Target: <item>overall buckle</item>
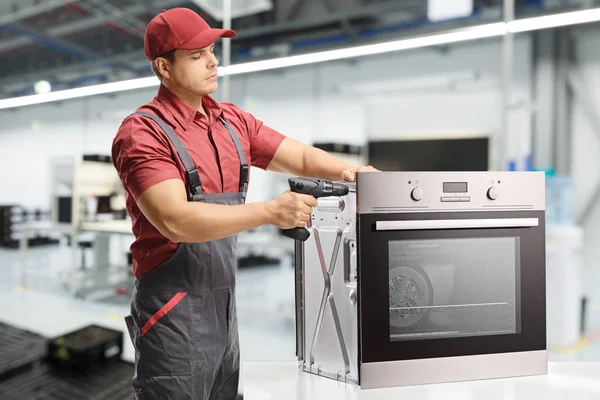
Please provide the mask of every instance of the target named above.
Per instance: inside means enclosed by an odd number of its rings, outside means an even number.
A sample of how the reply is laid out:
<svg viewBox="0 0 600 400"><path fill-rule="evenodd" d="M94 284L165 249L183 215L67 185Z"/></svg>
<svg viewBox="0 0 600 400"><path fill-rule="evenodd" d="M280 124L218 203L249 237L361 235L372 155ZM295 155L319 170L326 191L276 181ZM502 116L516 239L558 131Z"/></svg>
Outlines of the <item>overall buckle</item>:
<svg viewBox="0 0 600 400"><path fill-rule="evenodd" d="M195 195L201 194L202 190L202 188L200 182L199 173L197 169L193 169L193 170L187 172L188 179L191 193Z"/></svg>
<svg viewBox="0 0 600 400"><path fill-rule="evenodd" d="M249 166L244 164L240 166L240 191L245 192L247 189L247 187L249 179Z"/></svg>

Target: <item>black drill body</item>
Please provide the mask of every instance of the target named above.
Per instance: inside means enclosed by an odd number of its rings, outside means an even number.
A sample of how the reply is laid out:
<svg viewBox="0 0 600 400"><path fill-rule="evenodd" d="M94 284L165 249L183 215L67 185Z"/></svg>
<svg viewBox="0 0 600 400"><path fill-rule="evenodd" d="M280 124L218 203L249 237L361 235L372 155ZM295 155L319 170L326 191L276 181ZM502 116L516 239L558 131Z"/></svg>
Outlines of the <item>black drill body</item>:
<svg viewBox="0 0 600 400"><path fill-rule="evenodd" d="M327 180L315 178L298 177L288 179L290 189L292 192L310 195L316 198L337 196L338 197L344 196L348 194L349 190L348 186L341 183L334 183ZM295 239L295 240L306 241L310 235L310 232L305 228L294 228L283 230L283 234L288 237Z"/></svg>

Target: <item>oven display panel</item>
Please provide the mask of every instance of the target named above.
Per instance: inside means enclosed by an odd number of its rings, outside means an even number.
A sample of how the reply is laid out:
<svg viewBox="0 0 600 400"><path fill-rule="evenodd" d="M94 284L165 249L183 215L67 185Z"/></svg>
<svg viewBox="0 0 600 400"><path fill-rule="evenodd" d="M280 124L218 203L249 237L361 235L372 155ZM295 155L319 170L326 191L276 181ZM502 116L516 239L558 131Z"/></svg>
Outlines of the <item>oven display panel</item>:
<svg viewBox="0 0 600 400"><path fill-rule="evenodd" d="M443 185L443 192L446 193L467 193L468 189L468 185L467 182L444 182Z"/></svg>

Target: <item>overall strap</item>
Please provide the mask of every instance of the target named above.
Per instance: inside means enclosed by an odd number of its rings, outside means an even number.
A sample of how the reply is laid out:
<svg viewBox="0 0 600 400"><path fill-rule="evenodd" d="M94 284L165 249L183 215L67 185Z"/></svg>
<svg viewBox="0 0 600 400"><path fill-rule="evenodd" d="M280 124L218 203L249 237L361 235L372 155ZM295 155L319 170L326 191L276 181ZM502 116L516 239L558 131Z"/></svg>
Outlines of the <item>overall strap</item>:
<svg viewBox="0 0 600 400"><path fill-rule="evenodd" d="M186 170L186 175L189 188L188 193L190 200L202 195L202 188L198 171L194 164L190 155L178 136L176 134L162 119L152 114L140 111L139 111L134 113L149 118L156 122L166 134L175 147L179 157Z"/></svg>
<svg viewBox="0 0 600 400"><path fill-rule="evenodd" d="M235 145L238 155L240 162L240 176L239 181L240 189L239 189L241 193L246 194L248 185L249 177L249 167L246 161L245 154L238 135L233 127L219 115L220 122L221 121L229 133Z"/></svg>

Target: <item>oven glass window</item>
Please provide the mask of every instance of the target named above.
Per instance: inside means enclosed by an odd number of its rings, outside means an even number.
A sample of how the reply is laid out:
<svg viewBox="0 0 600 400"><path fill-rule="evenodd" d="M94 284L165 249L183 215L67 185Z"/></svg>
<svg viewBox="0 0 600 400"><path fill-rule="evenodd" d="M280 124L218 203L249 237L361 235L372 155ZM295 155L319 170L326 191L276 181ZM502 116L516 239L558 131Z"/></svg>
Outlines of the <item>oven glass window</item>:
<svg viewBox="0 0 600 400"><path fill-rule="evenodd" d="M519 237L492 237L486 238L468 238L389 241L389 305L390 341L397 341L505 334L518 333L519 302L517 297L519 264Z"/></svg>

